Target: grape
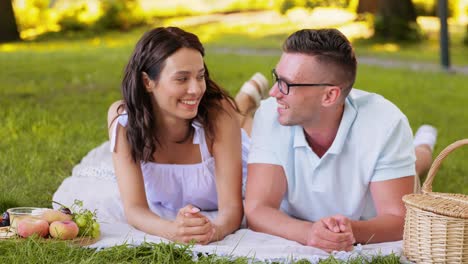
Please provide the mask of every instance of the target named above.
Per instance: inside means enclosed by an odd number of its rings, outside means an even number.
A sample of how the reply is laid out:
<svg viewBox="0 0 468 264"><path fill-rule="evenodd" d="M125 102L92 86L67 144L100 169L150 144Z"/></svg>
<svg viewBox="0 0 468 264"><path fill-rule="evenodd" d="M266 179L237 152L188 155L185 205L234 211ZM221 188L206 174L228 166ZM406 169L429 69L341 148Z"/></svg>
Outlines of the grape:
<svg viewBox="0 0 468 264"><path fill-rule="evenodd" d="M78 217L75 217L75 221L79 228L81 228L86 227L87 223L87 221L84 217L80 216L76 216Z"/></svg>
<svg viewBox="0 0 468 264"><path fill-rule="evenodd" d="M89 236L95 238L99 237L100 233L99 222L98 224L97 219L96 212L90 211L89 209L83 208L83 203L79 200L75 200L71 208L73 212L73 219L78 226L79 230L78 236Z"/></svg>
<svg viewBox="0 0 468 264"><path fill-rule="evenodd" d="M100 230L98 229L94 229L91 234L91 237L96 238L98 238L100 234Z"/></svg>

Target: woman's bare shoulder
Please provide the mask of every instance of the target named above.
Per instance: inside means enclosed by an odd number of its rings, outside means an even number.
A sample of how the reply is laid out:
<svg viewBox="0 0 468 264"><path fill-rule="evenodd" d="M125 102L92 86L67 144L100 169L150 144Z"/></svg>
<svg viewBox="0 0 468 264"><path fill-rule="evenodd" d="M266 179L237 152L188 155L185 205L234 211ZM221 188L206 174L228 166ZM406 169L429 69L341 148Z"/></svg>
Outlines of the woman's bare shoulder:
<svg viewBox="0 0 468 264"><path fill-rule="evenodd" d="M122 107L120 107L124 105L124 101L123 100L119 100L113 103L112 103L108 110L107 120L108 122L108 127L110 127L114 121L124 110L124 108Z"/></svg>
<svg viewBox="0 0 468 264"><path fill-rule="evenodd" d="M235 101L228 99L222 99L221 101L221 105L224 110L225 114L232 115L233 118L235 118L237 114L239 114L237 110L237 105L236 107Z"/></svg>
<svg viewBox="0 0 468 264"><path fill-rule="evenodd" d="M236 109L235 103L230 101L224 98L221 102L222 107L225 111L220 111L218 112L217 123L216 127L219 128L216 130L234 129L239 128L240 130L239 117L240 114Z"/></svg>

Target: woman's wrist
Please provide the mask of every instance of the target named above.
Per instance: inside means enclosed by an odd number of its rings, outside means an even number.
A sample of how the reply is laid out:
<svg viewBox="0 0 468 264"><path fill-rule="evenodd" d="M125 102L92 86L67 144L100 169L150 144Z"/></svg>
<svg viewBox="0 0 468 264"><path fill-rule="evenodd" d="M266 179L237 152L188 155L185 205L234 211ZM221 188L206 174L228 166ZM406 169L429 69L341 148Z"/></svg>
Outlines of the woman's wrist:
<svg viewBox="0 0 468 264"><path fill-rule="evenodd" d="M172 220L161 219L162 222L159 228L163 232L162 235L163 237L172 241L178 240L177 239L177 228L176 219Z"/></svg>
<svg viewBox="0 0 468 264"><path fill-rule="evenodd" d="M213 227L212 231L213 233L211 237L210 242L215 242L223 239L224 237L222 230L222 228L218 225L213 223Z"/></svg>

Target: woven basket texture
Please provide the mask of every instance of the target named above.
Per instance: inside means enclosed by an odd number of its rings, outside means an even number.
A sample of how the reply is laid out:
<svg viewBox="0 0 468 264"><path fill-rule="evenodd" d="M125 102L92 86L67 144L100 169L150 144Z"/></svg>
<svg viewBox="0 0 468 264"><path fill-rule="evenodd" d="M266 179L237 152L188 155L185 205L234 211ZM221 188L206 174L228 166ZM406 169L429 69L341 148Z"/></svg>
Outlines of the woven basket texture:
<svg viewBox="0 0 468 264"><path fill-rule="evenodd" d="M434 161L430 169L422 188L422 193L405 195L403 199L407 210L406 214L403 241L403 251L405 256L411 261L418 263L468 263L468 196L463 194L458 194L440 193L432 192L432 183L436 174L444 159L452 152L456 149L464 145L468 145L468 139L463 139L455 142L443 150Z"/></svg>

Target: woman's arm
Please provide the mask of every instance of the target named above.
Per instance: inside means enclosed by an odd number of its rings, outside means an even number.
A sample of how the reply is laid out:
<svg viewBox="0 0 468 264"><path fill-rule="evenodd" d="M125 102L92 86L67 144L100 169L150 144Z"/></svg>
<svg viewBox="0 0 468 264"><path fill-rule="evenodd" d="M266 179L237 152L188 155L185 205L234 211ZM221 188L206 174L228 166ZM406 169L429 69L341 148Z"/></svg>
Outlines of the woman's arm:
<svg viewBox="0 0 468 264"><path fill-rule="evenodd" d="M239 228L241 223L243 214L242 195L242 160L241 137L241 130L237 115L228 102L224 100L223 104L225 111L221 111L217 119L216 132L212 150L215 161L216 184L218 197L218 215L214 222L216 231L212 240L218 240L223 239L226 235L230 234Z"/></svg>
<svg viewBox="0 0 468 264"><path fill-rule="evenodd" d="M112 132L117 124L117 132L114 152L112 154L113 163L119 189L124 209L125 215L129 224L146 233L161 236L167 238L171 236L171 226L170 222L161 218L157 215L151 212L147 203L142 174L140 166L132 160L130 148L126 136L126 128L118 125L117 119L118 115L117 110L118 106L122 104L122 101L116 101L108 110L109 138L112 138ZM122 110L118 113L121 114Z"/></svg>

